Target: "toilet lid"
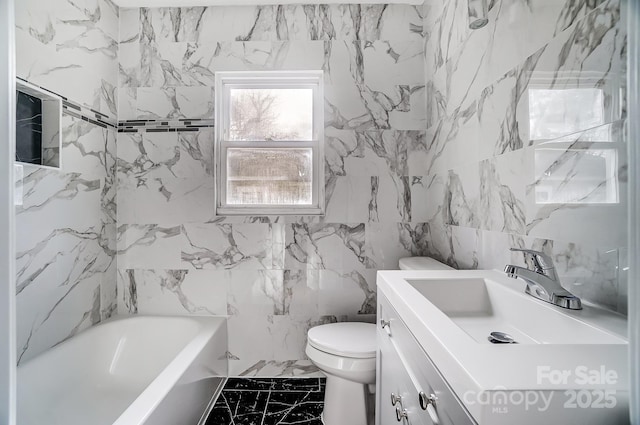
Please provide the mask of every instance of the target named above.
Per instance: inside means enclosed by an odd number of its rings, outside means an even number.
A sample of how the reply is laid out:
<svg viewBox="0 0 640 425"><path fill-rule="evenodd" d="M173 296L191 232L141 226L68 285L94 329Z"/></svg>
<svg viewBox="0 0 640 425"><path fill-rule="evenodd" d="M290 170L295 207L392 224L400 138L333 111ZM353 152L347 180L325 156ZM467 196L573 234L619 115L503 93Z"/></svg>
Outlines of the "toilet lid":
<svg viewBox="0 0 640 425"><path fill-rule="evenodd" d="M311 346L323 352L340 356L355 358L371 358L376 356L376 328L374 324L366 323L343 322L317 326L308 330L308 341Z"/></svg>

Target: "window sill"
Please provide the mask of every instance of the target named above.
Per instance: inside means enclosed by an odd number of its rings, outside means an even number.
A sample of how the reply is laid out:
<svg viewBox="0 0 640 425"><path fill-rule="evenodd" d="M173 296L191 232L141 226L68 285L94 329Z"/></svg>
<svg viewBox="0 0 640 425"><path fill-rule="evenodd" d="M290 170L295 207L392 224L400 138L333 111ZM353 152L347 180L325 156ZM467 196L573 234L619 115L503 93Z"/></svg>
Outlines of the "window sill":
<svg viewBox="0 0 640 425"><path fill-rule="evenodd" d="M306 208L294 207L277 208L257 207L218 207L216 211L216 216L269 216L292 215L313 215L320 216L324 215L324 210L321 208L314 208L310 207Z"/></svg>

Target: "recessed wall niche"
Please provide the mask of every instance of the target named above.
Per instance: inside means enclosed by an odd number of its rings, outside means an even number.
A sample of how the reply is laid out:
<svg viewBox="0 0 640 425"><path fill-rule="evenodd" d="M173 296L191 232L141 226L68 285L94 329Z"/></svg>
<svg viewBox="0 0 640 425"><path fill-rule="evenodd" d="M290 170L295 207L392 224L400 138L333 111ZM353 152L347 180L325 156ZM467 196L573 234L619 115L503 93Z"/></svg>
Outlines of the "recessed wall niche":
<svg viewBox="0 0 640 425"><path fill-rule="evenodd" d="M20 163L46 167L60 168L61 132L61 122L62 98L26 82L17 80L16 88L16 162Z"/></svg>

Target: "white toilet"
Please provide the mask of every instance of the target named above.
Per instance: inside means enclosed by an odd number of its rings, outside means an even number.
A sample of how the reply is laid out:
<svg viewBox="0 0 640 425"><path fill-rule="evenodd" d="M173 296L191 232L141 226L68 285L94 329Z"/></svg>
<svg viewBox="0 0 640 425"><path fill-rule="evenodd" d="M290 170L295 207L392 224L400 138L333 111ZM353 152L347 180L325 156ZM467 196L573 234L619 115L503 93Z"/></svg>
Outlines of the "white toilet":
<svg viewBox="0 0 640 425"><path fill-rule="evenodd" d="M402 270L454 270L454 269L432 258L428 257L407 257L399 259L399 269Z"/></svg>
<svg viewBox="0 0 640 425"><path fill-rule="evenodd" d="M326 425L372 425L374 408L371 395L374 389L376 368L376 325L368 323L344 322L317 326L308 331L306 353L308 357L327 377L322 421ZM398 267L402 270L446 270L451 268L429 257L410 257L400 259Z"/></svg>
<svg viewBox="0 0 640 425"><path fill-rule="evenodd" d="M324 403L322 417L324 425L367 425L367 414L373 406L368 406L369 393L368 386L375 383L376 359L376 328L374 324L366 323L343 322L323 325L312 328L308 331L308 340L306 348L306 354L313 363L327 375Z"/></svg>

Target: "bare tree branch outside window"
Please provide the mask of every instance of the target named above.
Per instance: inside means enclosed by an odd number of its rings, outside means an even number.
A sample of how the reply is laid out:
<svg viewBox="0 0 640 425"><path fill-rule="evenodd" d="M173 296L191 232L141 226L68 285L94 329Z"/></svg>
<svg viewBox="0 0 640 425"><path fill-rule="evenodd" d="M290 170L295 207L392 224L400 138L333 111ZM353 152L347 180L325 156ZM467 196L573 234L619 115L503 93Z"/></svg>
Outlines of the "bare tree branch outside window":
<svg viewBox="0 0 640 425"><path fill-rule="evenodd" d="M312 91L307 89L233 89L231 93L231 103L229 135L231 140L244 141L277 140L311 140L312 134L313 109L312 104Z"/></svg>

